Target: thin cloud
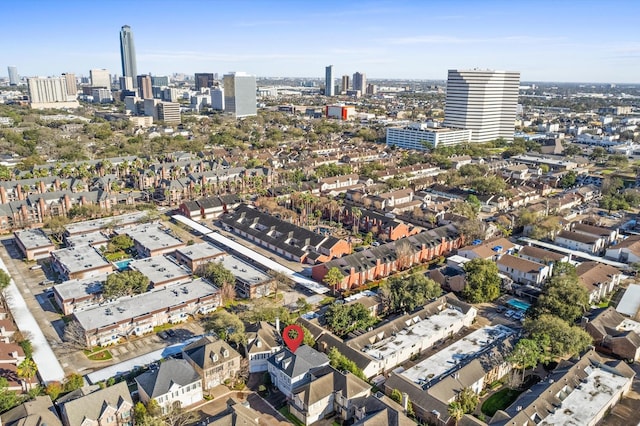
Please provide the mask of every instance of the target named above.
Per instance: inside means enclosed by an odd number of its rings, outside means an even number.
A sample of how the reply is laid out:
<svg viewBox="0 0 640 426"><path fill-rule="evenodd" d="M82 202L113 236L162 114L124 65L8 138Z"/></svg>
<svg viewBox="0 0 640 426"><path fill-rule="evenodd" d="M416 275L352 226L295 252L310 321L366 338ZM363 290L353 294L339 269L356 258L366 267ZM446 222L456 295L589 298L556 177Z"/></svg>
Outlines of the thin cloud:
<svg viewBox="0 0 640 426"><path fill-rule="evenodd" d="M236 62L267 60L290 60L303 59L305 60L316 57L313 55L287 54L278 53L260 54L237 54L209 53L194 51L158 51L156 52L146 52L138 55L138 60L178 60L201 61Z"/></svg>
<svg viewBox="0 0 640 426"><path fill-rule="evenodd" d="M438 35L424 35L422 36L401 37L389 38L379 40L383 43L395 45L428 44L467 44L490 43L528 43L551 42L556 42L565 40L565 38L551 37L512 36L485 38L468 38Z"/></svg>

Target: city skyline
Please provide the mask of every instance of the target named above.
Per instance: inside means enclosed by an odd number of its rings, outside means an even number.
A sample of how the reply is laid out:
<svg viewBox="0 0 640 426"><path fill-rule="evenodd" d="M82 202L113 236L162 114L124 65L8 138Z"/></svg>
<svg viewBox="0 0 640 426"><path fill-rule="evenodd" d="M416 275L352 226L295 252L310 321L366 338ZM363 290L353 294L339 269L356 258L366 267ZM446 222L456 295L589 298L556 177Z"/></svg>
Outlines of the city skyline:
<svg viewBox="0 0 640 426"><path fill-rule="evenodd" d="M257 76L323 78L324 66L334 64L334 75L350 74L356 71L366 73L368 79L446 79L447 70L476 68L520 71L523 81L638 83L637 71L640 67L640 43L634 20L640 10L640 4L621 0L607 3L607 9L621 11L610 18L602 15L602 3L587 1L579 4L545 1L515 4L504 1L471 2L467 1L422 3L417 1L396 2L367 1L349 5L328 0L321 9L310 3L293 1L263 2L254 1L224 2L184 1L176 11L176 3L142 1L130 3L118 0L108 3L116 11L125 6L128 14L104 13L102 5L75 1L46 3L27 0L5 4L7 16L25 16L29 19L6 20L5 33L19 35L4 50L5 65L17 66L21 76L59 75L65 71L87 76L90 69L107 69L112 75L121 73L120 49L115 34L128 24L135 33L138 72L159 75L202 72L223 73L238 69ZM198 19L204 16L215 17L216 26L188 25L196 10ZM180 28L160 25L162 13L182 21ZM100 12L100 25L82 16L92 16Z"/></svg>

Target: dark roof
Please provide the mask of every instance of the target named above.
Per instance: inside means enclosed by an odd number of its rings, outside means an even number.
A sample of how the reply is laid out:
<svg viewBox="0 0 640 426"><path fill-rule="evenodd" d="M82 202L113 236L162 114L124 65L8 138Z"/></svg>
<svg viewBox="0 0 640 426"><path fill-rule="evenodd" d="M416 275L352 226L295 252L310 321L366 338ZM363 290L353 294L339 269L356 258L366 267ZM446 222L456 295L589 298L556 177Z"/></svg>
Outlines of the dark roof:
<svg viewBox="0 0 640 426"><path fill-rule="evenodd" d="M197 365L202 369L205 370L226 362L231 359L240 357L240 354L236 351L227 343L213 336L205 336L200 339L190 344L183 348L183 353L187 356Z"/></svg>
<svg viewBox="0 0 640 426"><path fill-rule="evenodd" d="M293 354L287 347L281 350L270 357L267 361L276 367L290 378L297 377L312 370L329 364L329 358L323 353L319 352L312 348L306 345L302 345Z"/></svg>
<svg viewBox="0 0 640 426"><path fill-rule="evenodd" d="M566 257L566 255L537 247L531 246L524 246L519 252L520 255L525 255L540 261L560 261Z"/></svg>
<svg viewBox="0 0 640 426"><path fill-rule="evenodd" d="M557 237L558 237L587 244L594 244L601 238L576 232L563 230L559 233Z"/></svg>
<svg viewBox="0 0 640 426"><path fill-rule="evenodd" d="M26 402L2 414L0 418L2 425L7 426L62 426L62 423L58 417L51 400L49 396L37 396L34 400Z"/></svg>
<svg viewBox="0 0 640 426"><path fill-rule="evenodd" d="M308 407L320 401L335 392L340 392L345 399L350 399L362 393L368 393L371 386L361 379L348 372L344 373L338 371L329 365L313 372L313 376L312 381L293 390L293 394L298 396L302 401L306 407Z"/></svg>
<svg viewBox="0 0 640 426"><path fill-rule="evenodd" d="M280 336L277 332L274 326L265 321L261 321L254 324L252 324L246 327L245 332L247 339L246 349L248 353L261 352L270 352L272 348L281 347Z"/></svg>
<svg viewBox="0 0 640 426"><path fill-rule="evenodd" d="M177 384L181 386L185 386L200 380L199 376L190 364L186 360L174 359L170 359L161 363L158 369L146 372L135 378L137 383L145 392L151 398L166 394L173 384Z"/></svg>
<svg viewBox="0 0 640 426"><path fill-rule="evenodd" d="M112 386L97 390L88 394L69 401L62 404L58 403L64 413L65 411L70 426L80 426L85 419L98 420L107 405L116 409L124 403L133 407L133 402L126 382L122 381Z"/></svg>

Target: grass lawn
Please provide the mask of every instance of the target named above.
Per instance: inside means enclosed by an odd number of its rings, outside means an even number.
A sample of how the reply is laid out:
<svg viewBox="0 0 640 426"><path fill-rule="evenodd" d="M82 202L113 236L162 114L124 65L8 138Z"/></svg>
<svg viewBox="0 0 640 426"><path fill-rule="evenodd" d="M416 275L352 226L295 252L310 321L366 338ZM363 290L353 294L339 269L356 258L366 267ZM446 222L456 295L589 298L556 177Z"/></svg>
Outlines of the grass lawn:
<svg viewBox="0 0 640 426"><path fill-rule="evenodd" d="M92 353L87 353L87 351L85 351L85 353L90 360L95 361L102 361L111 360L113 357L110 351L106 349L101 351Z"/></svg>
<svg viewBox="0 0 640 426"><path fill-rule="evenodd" d="M278 411L291 422L295 425L298 426L304 426L304 423L303 423L289 412L289 410L287 406L285 406L278 410Z"/></svg>
<svg viewBox="0 0 640 426"><path fill-rule="evenodd" d="M489 417L492 417L496 411L506 408L514 402L521 393L522 391L506 388L497 392L488 398L482 405L481 409L482 413Z"/></svg>

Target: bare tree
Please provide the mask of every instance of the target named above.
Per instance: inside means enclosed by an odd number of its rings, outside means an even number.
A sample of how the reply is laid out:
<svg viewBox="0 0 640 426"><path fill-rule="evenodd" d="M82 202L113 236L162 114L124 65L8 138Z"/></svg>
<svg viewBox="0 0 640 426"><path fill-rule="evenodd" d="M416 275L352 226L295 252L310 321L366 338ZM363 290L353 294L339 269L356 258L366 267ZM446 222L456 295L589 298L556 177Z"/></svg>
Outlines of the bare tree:
<svg viewBox="0 0 640 426"><path fill-rule="evenodd" d="M180 407L175 406L164 416L164 420L166 425L171 426L186 426L196 422L195 421L199 418L196 413L190 411L186 411Z"/></svg>
<svg viewBox="0 0 640 426"><path fill-rule="evenodd" d="M85 333L83 329L80 324L76 320L66 324L64 330L63 340L65 344L69 349L78 350L82 350L87 348L87 341Z"/></svg>
<svg viewBox="0 0 640 426"><path fill-rule="evenodd" d="M398 240L395 245L397 260L397 265L399 270L404 270L410 268L413 264L413 260L414 252L411 245L408 241Z"/></svg>

